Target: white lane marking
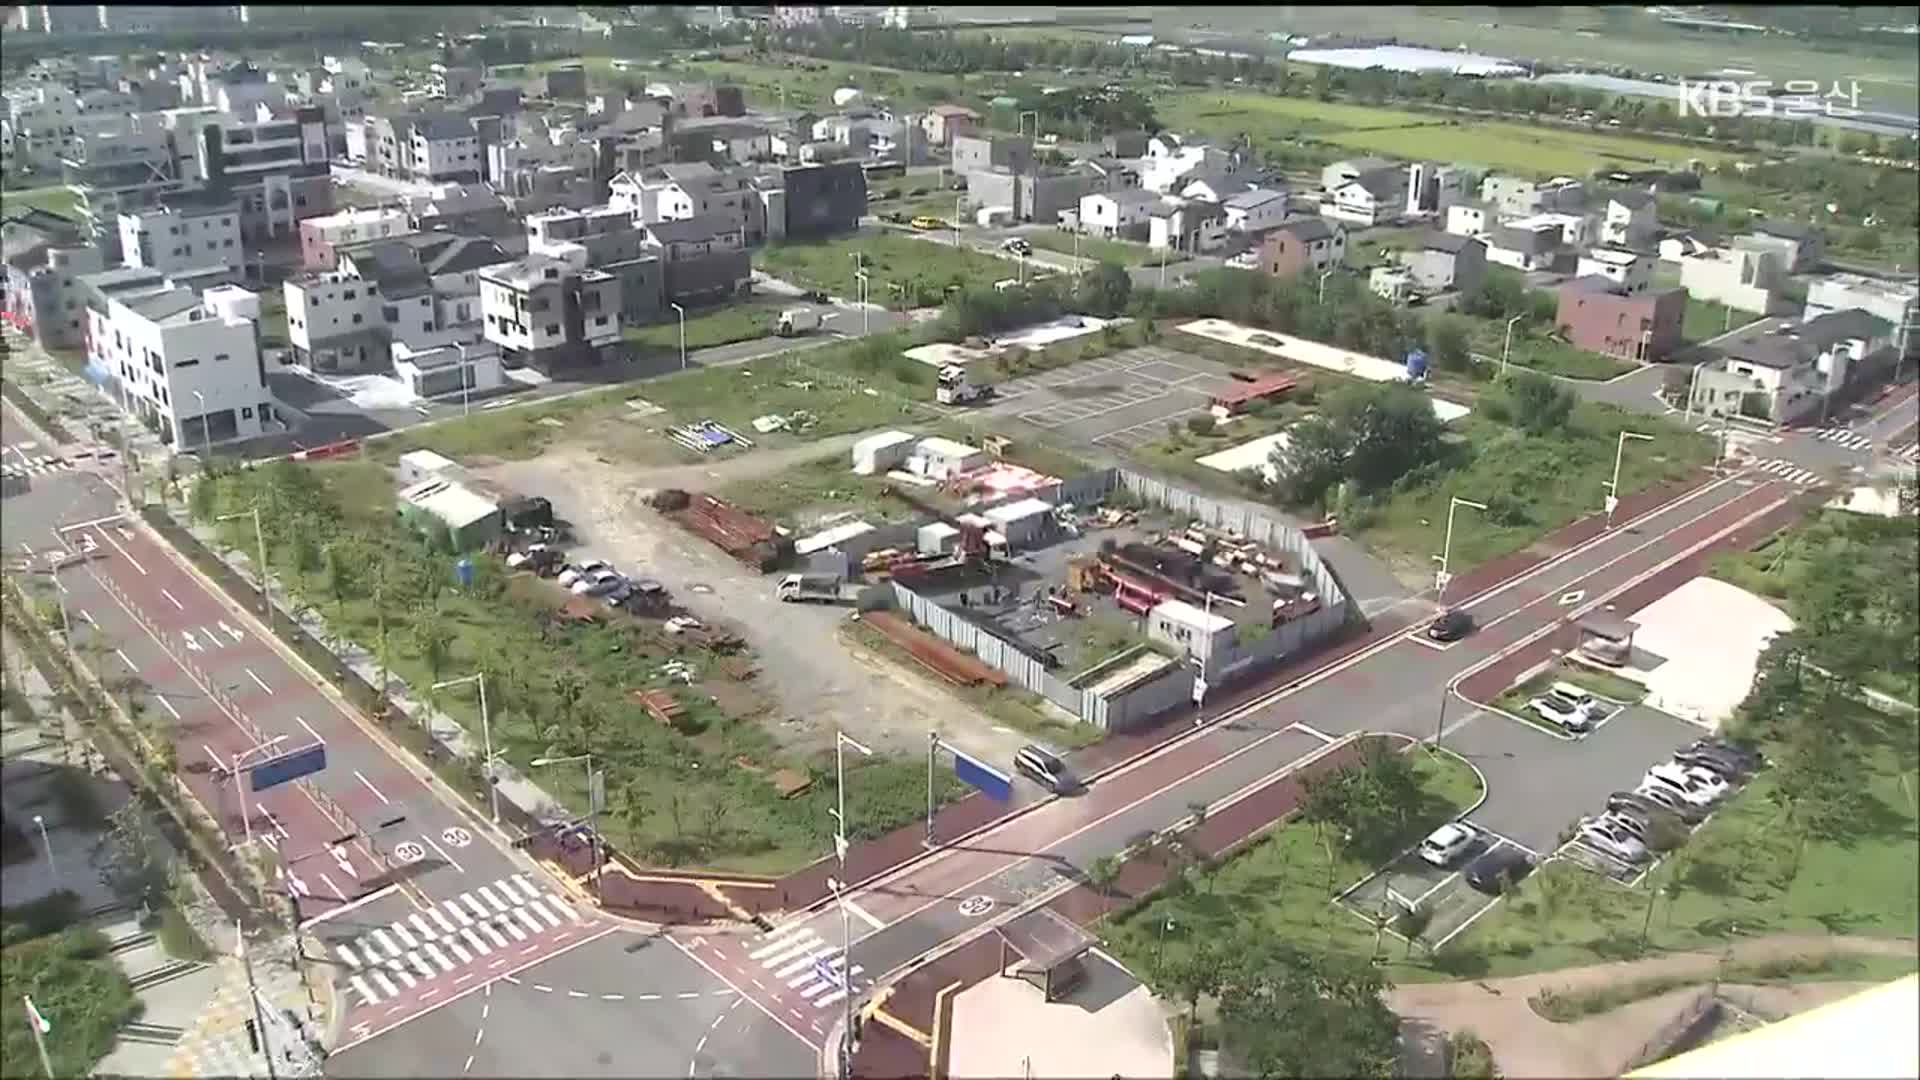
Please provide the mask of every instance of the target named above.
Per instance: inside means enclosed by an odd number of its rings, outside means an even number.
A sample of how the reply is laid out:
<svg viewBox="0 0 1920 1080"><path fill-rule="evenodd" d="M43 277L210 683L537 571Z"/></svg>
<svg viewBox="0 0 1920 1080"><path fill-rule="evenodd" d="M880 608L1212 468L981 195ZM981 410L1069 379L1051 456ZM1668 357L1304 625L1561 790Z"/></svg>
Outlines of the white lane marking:
<svg viewBox="0 0 1920 1080"><path fill-rule="evenodd" d="M611 1001L623 1001L626 995L615 993L606 993L601 995L602 1000Z"/></svg>
<svg viewBox="0 0 1920 1080"><path fill-rule="evenodd" d="M679 999L685 1000L688 999L697 999L700 995L696 992L683 992L676 995Z"/></svg>
<svg viewBox="0 0 1920 1080"><path fill-rule="evenodd" d="M816 1007L825 1007L833 1003L838 1001L846 996L846 989L835 989L832 993L825 995L813 1002Z"/></svg>
<svg viewBox="0 0 1920 1080"><path fill-rule="evenodd" d="M306 929L323 921L334 918L380 899L399 890L399 884L396 882L352 901L341 905L301 923L301 929Z"/></svg>
<svg viewBox="0 0 1920 1080"><path fill-rule="evenodd" d="M296 721L317 743L324 744L325 740L302 718L297 716Z"/></svg>
<svg viewBox="0 0 1920 1080"><path fill-rule="evenodd" d="M245 673L266 693L271 694L273 690L250 668L246 668ZM216 636L215 640L218 640Z"/></svg>
<svg viewBox="0 0 1920 1080"><path fill-rule="evenodd" d="M567 990L567 996L571 998L578 998L583 999L589 997L587 993L576 990Z"/></svg>
<svg viewBox="0 0 1920 1080"><path fill-rule="evenodd" d="M163 596L175 605L178 610L184 611L184 605L167 590L163 587L160 591Z"/></svg>
<svg viewBox="0 0 1920 1080"><path fill-rule="evenodd" d="M174 718L176 721L182 719L181 716L165 695L155 693L154 697Z"/></svg>
<svg viewBox="0 0 1920 1080"><path fill-rule="evenodd" d="M443 972L451 972L455 966L434 943L429 942L423 946L423 949L434 962L441 967Z"/></svg>
<svg viewBox="0 0 1920 1080"><path fill-rule="evenodd" d="M148 573L139 562L105 531L100 531L99 536L107 541L112 546L132 565L144 576ZM92 533L82 533L82 537L91 537ZM173 598L169 595L169 599ZM178 601L174 602L178 605Z"/></svg>
<svg viewBox="0 0 1920 1080"><path fill-rule="evenodd" d="M390 925L392 930L407 950L417 949L418 943L406 927L397 922Z"/></svg>
<svg viewBox="0 0 1920 1080"><path fill-rule="evenodd" d="M256 807L282 838L290 838L290 833L282 823L262 804L256 802Z"/></svg>
<svg viewBox="0 0 1920 1080"><path fill-rule="evenodd" d="M479 889L481 895L493 909L495 913L505 913L508 909L508 905L502 902L491 890L491 885L482 885Z"/></svg>
<svg viewBox="0 0 1920 1080"><path fill-rule="evenodd" d="M802 955L819 943L820 939L810 932L795 940L778 952L762 960L762 967L770 969L785 963L793 957Z"/></svg>
<svg viewBox="0 0 1920 1080"><path fill-rule="evenodd" d="M868 923L876 931L886 929L886 924L849 899L845 901L847 911Z"/></svg>
<svg viewBox="0 0 1920 1080"><path fill-rule="evenodd" d="M423 939L432 940L438 937L437 933L425 920L422 915L417 912L409 916L409 922L421 935Z"/></svg>
<svg viewBox="0 0 1920 1080"><path fill-rule="evenodd" d="M499 925L516 941L526 941L527 935L514 922L503 917ZM502 942L503 948L506 943Z"/></svg>
<svg viewBox="0 0 1920 1080"><path fill-rule="evenodd" d="M357 968L362 966L360 961L347 945L343 944L337 944L334 949L346 963L348 966Z"/></svg>
<svg viewBox="0 0 1920 1080"><path fill-rule="evenodd" d="M763 943L761 947L750 952L749 958L757 961L790 945L797 934L805 935L813 932L803 924L793 924L776 931L761 939Z"/></svg>
<svg viewBox="0 0 1920 1080"><path fill-rule="evenodd" d="M552 894L547 894L546 898L575 922L583 921L583 917L576 911L572 905L561 898Z"/></svg>
<svg viewBox="0 0 1920 1080"><path fill-rule="evenodd" d="M817 980L801 990L801 996L805 999L810 999L830 987L838 984L824 980Z"/></svg>
<svg viewBox="0 0 1920 1080"><path fill-rule="evenodd" d="M536 934L542 931L541 924L522 908L515 908L513 914L526 924L529 931Z"/></svg>
<svg viewBox="0 0 1920 1080"><path fill-rule="evenodd" d="M430 837L422 833L422 839L436 851L440 854L442 858L458 872L465 873L464 868L455 860L436 842Z"/></svg>
<svg viewBox="0 0 1920 1080"><path fill-rule="evenodd" d="M540 894L528 881L523 875L513 874L510 880L522 890L527 900L535 900L539 898ZM502 886L503 892L507 891L504 883Z"/></svg>
<svg viewBox="0 0 1920 1080"><path fill-rule="evenodd" d="M419 952L410 952L407 956L408 960L419 973L423 979L430 979L434 977L433 971L420 956Z"/></svg>
<svg viewBox="0 0 1920 1080"><path fill-rule="evenodd" d="M1325 743L1330 744L1337 741L1335 738L1321 731L1301 722L1295 722L1290 726L1320 740Z"/></svg>
<svg viewBox="0 0 1920 1080"><path fill-rule="evenodd" d="M553 987L543 984L531 984L532 989L545 993L553 993Z"/></svg>
<svg viewBox="0 0 1920 1080"><path fill-rule="evenodd" d="M495 947L505 949L508 944L506 939L490 924L484 922L479 925L479 929L487 935L494 943Z"/></svg>
<svg viewBox="0 0 1920 1080"><path fill-rule="evenodd" d="M663 996L659 994L638 994L635 999L642 1001L649 1001L658 1000Z"/></svg>
<svg viewBox="0 0 1920 1080"><path fill-rule="evenodd" d="M346 897L344 893L331 879L325 872L319 874L320 880L332 891L337 898L344 901Z"/></svg>
<svg viewBox="0 0 1920 1080"><path fill-rule="evenodd" d="M559 917L552 914L539 899L535 899L526 906L531 909L549 924L550 928L561 926L562 921Z"/></svg>
<svg viewBox="0 0 1920 1080"><path fill-rule="evenodd" d="M114 649L115 654L129 670L137 671L138 669L127 655L119 648Z"/></svg>
<svg viewBox="0 0 1920 1080"><path fill-rule="evenodd" d="M474 899L472 893L468 892L461 895L459 899L473 914L477 919L484 920L489 917L489 913L478 901Z"/></svg>

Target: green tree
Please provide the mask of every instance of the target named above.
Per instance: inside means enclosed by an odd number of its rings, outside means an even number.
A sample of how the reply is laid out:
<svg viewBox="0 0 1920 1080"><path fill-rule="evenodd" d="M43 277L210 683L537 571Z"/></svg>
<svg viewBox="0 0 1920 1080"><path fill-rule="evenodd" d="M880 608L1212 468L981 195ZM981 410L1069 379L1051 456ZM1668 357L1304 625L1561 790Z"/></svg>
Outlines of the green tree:
<svg viewBox="0 0 1920 1080"><path fill-rule="evenodd" d="M211 521L216 513L218 494L218 481L212 473L202 472L193 485L189 497L189 510L194 520L204 524Z"/></svg>
<svg viewBox="0 0 1920 1080"><path fill-rule="evenodd" d="M1386 980L1371 964L1351 958L1307 950L1289 943L1244 935L1234 941L1238 961L1219 991L1223 1044L1256 1077L1389 1077L1397 1058L1398 1019L1385 1003Z"/></svg>
<svg viewBox="0 0 1920 1080"><path fill-rule="evenodd" d="M1114 855L1104 855L1093 860L1087 867L1085 872L1088 882L1104 900L1110 898L1109 890L1119 876L1120 861ZM1104 924L1107 906L1103 904L1100 919Z"/></svg>
<svg viewBox="0 0 1920 1080"><path fill-rule="evenodd" d="M1133 295L1133 285L1131 277L1125 268L1117 263L1105 260L1081 273L1075 289L1076 306L1088 314L1103 318L1111 318L1126 311Z"/></svg>
<svg viewBox="0 0 1920 1080"><path fill-rule="evenodd" d="M1503 390L1508 400L1515 425L1530 434L1543 435L1564 431L1575 404L1574 395L1547 376L1533 371L1515 370L1503 380Z"/></svg>
<svg viewBox="0 0 1920 1080"><path fill-rule="evenodd" d="M409 631L416 652L428 668L430 683L441 682L441 675L450 659L453 635L436 609L415 618Z"/></svg>
<svg viewBox="0 0 1920 1080"><path fill-rule="evenodd" d="M1188 1005L1190 1018L1196 1017L1201 997L1219 994L1227 966L1227 957L1220 944L1210 937L1201 937L1184 948L1178 948L1170 953L1162 949L1156 952L1153 969L1157 988ZM1156 926L1155 933L1162 933L1163 923Z"/></svg>
<svg viewBox="0 0 1920 1080"><path fill-rule="evenodd" d="M1469 334L1459 317L1443 314L1436 316L1429 321L1427 329L1427 343L1432 355L1431 359L1434 367L1440 370L1457 372L1471 369L1472 363Z"/></svg>
<svg viewBox="0 0 1920 1080"><path fill-rule="evenodd" d="M157 902L169 878L171 847L156 838L146 818L143 804L137 799L129 801L109 817L108 833L90 857L103 885L130 902Z"/></svg>

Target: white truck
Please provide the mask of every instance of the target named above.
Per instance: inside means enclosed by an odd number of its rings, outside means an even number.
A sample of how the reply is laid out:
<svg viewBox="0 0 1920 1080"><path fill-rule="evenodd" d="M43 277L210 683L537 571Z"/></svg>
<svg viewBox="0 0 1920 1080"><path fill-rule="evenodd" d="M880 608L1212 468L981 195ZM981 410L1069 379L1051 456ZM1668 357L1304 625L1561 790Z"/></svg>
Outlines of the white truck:
<svg viewBox="0 0 1920 1080"><path fill-rule="evenodd" d="M861 586L830 574L817 574L795 573L782 577L776 587L776 598L784 602L812 602L850 604L856 601L861 590Z"/></svg>
<svg viewBox="0 0 1920 1080"><path fill-rule="evenodd" d="M971 383L965 368L959 365L945 365L940 370L937 377L936 402L943 405L961 405L970 404L983 400L992 394L991 387Z"/></svg>
<svg viewBox="0 0 1920 1080"><path fill-rule="evenodd" d="M779 317L777 329L778 336L789 337L798 336L818 328L821 322L819 313L812 308L797 307L784 310Z"/></svg>

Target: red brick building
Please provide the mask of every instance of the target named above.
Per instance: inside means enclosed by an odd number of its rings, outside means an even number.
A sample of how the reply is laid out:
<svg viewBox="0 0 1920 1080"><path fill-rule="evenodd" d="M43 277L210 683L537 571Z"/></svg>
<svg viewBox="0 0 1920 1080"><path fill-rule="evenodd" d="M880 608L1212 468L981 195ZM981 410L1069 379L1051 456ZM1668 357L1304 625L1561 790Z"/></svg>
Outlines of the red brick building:
<svg viewBox="0 0 1920 1080"><path fill-rule="evenodd" d="M1671 355L1680 345L1687 298L1685 290L1678 288L1628 295L1607 278L1591 275L1571 281L1560 289L1556 324L1569 343L1580 349L1643 362L1657 362Z"/></svg>
<svg viewBox="0 0 1920 1080"><path fill-rule="evenodd" d="M1316 217L1302 217L1285 222L1268 232L1263 239L1259 257L1259 268L1268 274L1287 277L1306 271L1317 273L1344 265L1347 245L1346 230L1341 226Z"/></svg>

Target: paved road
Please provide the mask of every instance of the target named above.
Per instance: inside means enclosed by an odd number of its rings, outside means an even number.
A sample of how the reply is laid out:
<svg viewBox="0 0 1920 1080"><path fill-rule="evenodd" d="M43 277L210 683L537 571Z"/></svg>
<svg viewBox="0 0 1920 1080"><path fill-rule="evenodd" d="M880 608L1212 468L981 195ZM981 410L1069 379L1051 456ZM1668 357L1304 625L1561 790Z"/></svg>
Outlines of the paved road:
<svg viewBox="0 0 1920 1080"><path fill-rule="evenodd" d="M1598 538L1464 604L1477 615L1483 629L1464 641L1441 648L1409 634L1387 639L1325 671L1099 780L1084 797L1048 801L946 852L854 891L847 910L853 938L851 962L845 959L841 914L827 910L783 926L764 939L712 938L688 948L795 1037L816 1048L830 1041L841 985L828 975L850 967L856 994L931 951L1075 880L1093 859L1119 849L1141 831L1163 829L1188 814L1191 802L1216 803L1293 767L1342 736L1364 730L1394 731L1418 737L1433 733L1442 688L1461 674L1533 644L1565 619L1712 543L1756 513L1777 508L1797 490L1742 478L1720 481ZM1501 821L1509 837L1536 850L1549 846L1560 826L1590 807L1590 786L1626 784L1671 745L1671 732L1655 732L1639 754L1569 754L1537 766L1549 779L1525 816ZM1538 751L1534 728L1477 710L1449 719L1449 739L1471 731L1475 757L1521 759Z"/></svg>

